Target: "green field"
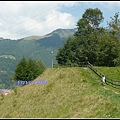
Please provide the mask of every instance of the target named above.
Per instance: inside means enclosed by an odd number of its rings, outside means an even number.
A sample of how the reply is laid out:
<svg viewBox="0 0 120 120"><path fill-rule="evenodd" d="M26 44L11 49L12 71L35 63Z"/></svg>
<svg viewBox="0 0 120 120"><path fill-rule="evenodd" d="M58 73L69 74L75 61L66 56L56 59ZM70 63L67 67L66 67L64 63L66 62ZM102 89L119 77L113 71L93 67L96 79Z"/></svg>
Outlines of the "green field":
<svg viewBox="0 0 120 120"><path fill-rule="evenodd" d="M100 72L105 73L106 77L107 77L114 80L120 80L120 67L97 67L97 70L102 71Z"/></svg>
<svg viewBox="0 0 120 120"><path fill-rule="evenodd" d="M24 86L20 86L11 93L5 96L0 96L0 118L120 118L120 91L117 89L113 89L107 85L103 86L101 84L101 78L98 76L92 71L87 67L68 67L66 68L55 68L51 69L49 68L41 75L36 79L41 78L48 81L48 84L32 84ZM119 75L120 67L114 68L97 67L97 69L107 75L111 78L115 79L119 79L120 77Z"/></svg>

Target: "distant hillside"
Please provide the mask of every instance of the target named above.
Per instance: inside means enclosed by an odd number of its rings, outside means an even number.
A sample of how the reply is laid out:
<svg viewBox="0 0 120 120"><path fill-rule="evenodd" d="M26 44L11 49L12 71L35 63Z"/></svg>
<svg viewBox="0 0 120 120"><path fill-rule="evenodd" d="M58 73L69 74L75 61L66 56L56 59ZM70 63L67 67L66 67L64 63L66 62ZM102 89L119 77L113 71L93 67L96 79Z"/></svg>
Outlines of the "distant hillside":
<svg viewBox="0 0 120 120"><path fill-rule="evenodd" d="M75 33L76 29L59 29L55 30L52 32L43 36L29 36L22 39L23 40L39 40L45 38L54 37L52 36L57 35L61 38L65 38L63 40L69 37L70 36L71 36Z"/></svg>
<svg viewBox="0 0 120 120"><path fill-rule="evenodd" d="M19 40L38 40L36 41L39 45L40 43L40 46L43 46L48 48L49 47L57 48L61 46L63 46L64 43L68 38L69 37L73 36L74 32L75 34L76 29L59 29L55 30L52 32L43 36L30 36Z"/></svg>
<svg viewBox="0 0 120 120"><path fill-rule="evenodd" d="M46 67L51 67L52 62L51 62L53 58L53 62L56 63L55 56L59 47L63 46L64 42L68 39L68 37L72 36L75 32L76 29L57 29L50 33L43 36L29 36L22 39L15 40L5 39L1 38L0 43L0 71L6 71L4 72L0 72L0 88L5 88L10 87L10 81L9 76L13 75L14 71L14 67L15 68L17 63L21 60L23 56L27 59L31 58L36 59L34 60L40 59L42 60ZM53 53L50 52L54 51L53 52Z"/></svg>
<svg viewBox="0 0 120 120"><path fill-rule="evenodd" d="M89 68L85 67L76 67L72 68L67 67L69 68L55 68L53 69L49 68L41 75L34 81L36 81L42 78L43 78L45 82L47 79L48 83L46 84L31 84L21 87L19 87L16 89L11 93L5 96L0 96L0 117L3 118L120 118L120 106L119 102L120 98L120 94L116 94L116 93L106 88L109 86L102 86L101 83L101 78L92 72Z"/></svg>

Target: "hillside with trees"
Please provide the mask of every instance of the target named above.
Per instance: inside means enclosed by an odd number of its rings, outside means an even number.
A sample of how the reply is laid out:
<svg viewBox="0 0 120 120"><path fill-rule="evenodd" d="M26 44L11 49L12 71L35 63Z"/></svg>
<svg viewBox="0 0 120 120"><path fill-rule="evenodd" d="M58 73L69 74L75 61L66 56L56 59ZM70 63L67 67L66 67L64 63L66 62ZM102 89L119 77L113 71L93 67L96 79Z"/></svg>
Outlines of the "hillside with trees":
<svg viewBox="0 0 120 120"><path fill-rule="evenodd" d="M52 67L52 58L54 64L57 63L55 56L59 47L62 46L63 46L64 42L68 39L68 37L73 35L74 34L76 29L57 29L50 33L43 36L31 36L24 38L16 40L5 39L1 39L0 42L0 89L11 88L13 84L11 81L13 77L15 69L17 65L23 57L27 60L30 58L34 59L32 60L37 60L41 59L41 60L45 66L45 67L50 68Z"/></svg>
<svg viewBox="0 0 120 120"><path fill-rule="evenodd" d="M11 75L14 75L15 67L24 56L27 61L30 57L34 60L36 60L41 59L45 65L45 67L50 68L52 67L52 60L54 64L65 65L69 65L78 66L80 62L87 61L88 61L94 65L99 66L119 66L120 64L120 26L119 13L115 13L115 16L111 17L111 21L108 22L108 29L104 28L105 27L100 27L100 23L104 20L103 13L97 8L94 9L90 8L85 11L85 12L82 16L82 17L77 23L77 28L73 29L58 29L46 35L42 36L28 36L28 37L16 40L5 39L1 39L0 42L0 88L11 88L12 83L11 83L10 79L12 79Z"/></svg>

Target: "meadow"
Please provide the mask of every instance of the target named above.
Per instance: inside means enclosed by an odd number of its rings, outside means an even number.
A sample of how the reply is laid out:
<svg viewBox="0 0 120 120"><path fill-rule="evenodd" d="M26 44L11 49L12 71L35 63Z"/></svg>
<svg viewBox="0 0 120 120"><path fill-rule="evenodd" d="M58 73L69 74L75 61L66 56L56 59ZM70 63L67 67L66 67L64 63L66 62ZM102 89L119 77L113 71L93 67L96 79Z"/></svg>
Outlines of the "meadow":
<svg viewBox="0 0 120 120"><path fill-rule="evenodd" d="M52 68L54 69L49 68L41 75L37 78L36 79L42 78L46 80L48 80L48 84L29 84L24 86L20 86L16 88L15 88L13 92L5 96L3 95L0 96L0 118L120 118L120 90L118 89L112 88L112 87L108 85L102 86L101 83L101 78L95 74L92 70L87 67L67 67L65 68ZM115 67L111 68L105 67L96 67L96 68L107 76L114 79L119 79L120 77L119 73L120 69L120 67Z"/></svg>

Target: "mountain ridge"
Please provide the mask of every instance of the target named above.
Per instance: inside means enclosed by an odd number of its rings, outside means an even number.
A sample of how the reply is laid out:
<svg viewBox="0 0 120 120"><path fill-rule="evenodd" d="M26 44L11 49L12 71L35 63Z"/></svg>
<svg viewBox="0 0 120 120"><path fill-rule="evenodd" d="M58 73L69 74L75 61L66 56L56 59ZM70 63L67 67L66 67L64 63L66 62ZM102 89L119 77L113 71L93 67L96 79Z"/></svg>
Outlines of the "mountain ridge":
<svg viewBox="0 0 120 120"><path fill-rule="evenodd" d="M40 40L40 39L49 37L53 35L53 34L57 34L62 38L70 36L72 36L77 29L78 28L70 29L65 29L59 28L55 30L54 30L51 32L44 35L40 35L42 36L38 35L28 36L17 40Z"/></svg>

